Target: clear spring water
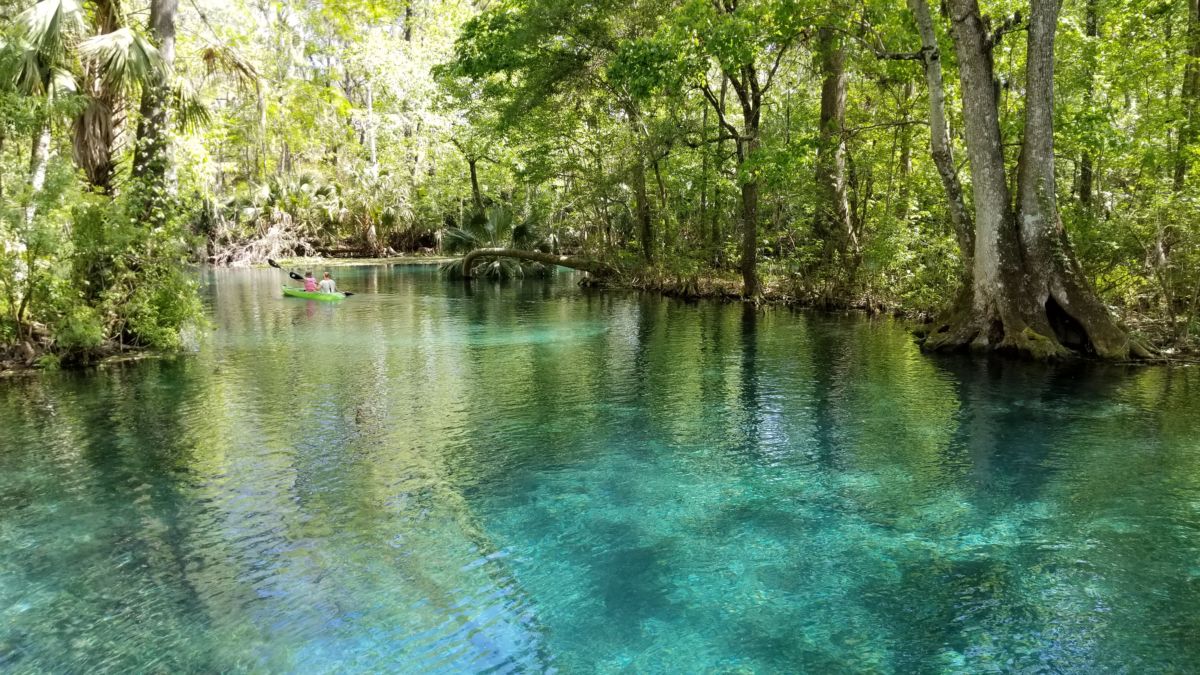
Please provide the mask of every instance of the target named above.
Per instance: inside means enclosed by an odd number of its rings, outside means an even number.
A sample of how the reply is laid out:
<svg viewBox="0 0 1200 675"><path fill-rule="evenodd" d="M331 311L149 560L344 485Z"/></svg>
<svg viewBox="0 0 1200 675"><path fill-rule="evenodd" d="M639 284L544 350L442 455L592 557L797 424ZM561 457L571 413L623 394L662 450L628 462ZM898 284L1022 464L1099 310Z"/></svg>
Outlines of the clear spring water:
<svg viewBox="0 0 1200 675"><path fill-rule="evenodd" d="M0 670L15 672L919 672L1200 672L1200 371L1079 365L1054 368L920 355L903 329L890 323L580 292L568 280L466 288L422 267L341 269L340 284L360 294L337 306L279 297L278 271L217 272L207 277L213 327L195 354L108 369L0 382Z"/></svg>

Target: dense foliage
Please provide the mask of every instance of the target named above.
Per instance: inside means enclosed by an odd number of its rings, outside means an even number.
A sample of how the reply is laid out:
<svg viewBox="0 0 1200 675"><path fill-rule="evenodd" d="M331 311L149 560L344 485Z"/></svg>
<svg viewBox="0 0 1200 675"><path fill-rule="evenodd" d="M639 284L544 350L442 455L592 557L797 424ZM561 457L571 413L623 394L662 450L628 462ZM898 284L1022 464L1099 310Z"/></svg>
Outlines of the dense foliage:
<svg viewBox="0 0 1200 675"><path fill-rule="evenodd" d="M948 14L975 3L871 0L493 0L372 0L232 1L0 0L4 40L0 61L0 345L29 344L61 355L117 342L170 346L198 312L185 260L241 265L271 257L463 250L479 244L548 250L610 262L632 281L694 294L700 289L837 306L892 306L925 313L951 309L971 259L938 166L950 166L972 206L959 57ZM1195 167L1200 119L1200 7L1195 0L1074 0L1057 9L1054 75L1054 191L1073 254L1098 295L1139 336L1163 346L1200 337L1200 208ZM983 0L1004 161L1015 177L1026 129L1026 35L1034 1ZM931 151L928 66L942 68L952 164L940 165ZM537 271L510 260L487 259L491 275L506 276ZM931 10L933 44L923 51L915 10ZM173 21L171 35L162 32L164 7Z"/></svg>

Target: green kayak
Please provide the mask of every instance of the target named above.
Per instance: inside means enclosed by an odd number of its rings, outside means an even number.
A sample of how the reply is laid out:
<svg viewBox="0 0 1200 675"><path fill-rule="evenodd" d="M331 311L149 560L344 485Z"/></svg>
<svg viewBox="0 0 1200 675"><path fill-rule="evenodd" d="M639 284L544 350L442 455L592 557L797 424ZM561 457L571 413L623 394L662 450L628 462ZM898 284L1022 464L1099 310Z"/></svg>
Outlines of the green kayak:
<svg viewBox="0 0 1200 675"><path fill-rule="evenodd" d="M284 296L308 299L322 301L339 301L347 297L344 293L333 293L309 292L299 288L284 286L283 291Z"/></svg>

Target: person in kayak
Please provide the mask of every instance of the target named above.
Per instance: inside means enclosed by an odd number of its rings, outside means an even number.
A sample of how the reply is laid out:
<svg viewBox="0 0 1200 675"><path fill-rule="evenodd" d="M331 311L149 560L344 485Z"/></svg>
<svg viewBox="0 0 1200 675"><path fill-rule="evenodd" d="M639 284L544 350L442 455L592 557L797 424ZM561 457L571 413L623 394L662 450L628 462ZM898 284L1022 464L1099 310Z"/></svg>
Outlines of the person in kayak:
<svg viewBox="0 0 1200 675"><path fill-rule="evenodd" d="M319 292L324 293L333 294L337 293L336 284L329 273L325 272L322 280L319 285Z"/></svg>
<svg viewBox="0 0 1200 675"><path fill-rule="evenodd" d="M310 271L305 273L304 282L304 290L307 292L316 292L318 289L318 285L313 273Z"/></svg>

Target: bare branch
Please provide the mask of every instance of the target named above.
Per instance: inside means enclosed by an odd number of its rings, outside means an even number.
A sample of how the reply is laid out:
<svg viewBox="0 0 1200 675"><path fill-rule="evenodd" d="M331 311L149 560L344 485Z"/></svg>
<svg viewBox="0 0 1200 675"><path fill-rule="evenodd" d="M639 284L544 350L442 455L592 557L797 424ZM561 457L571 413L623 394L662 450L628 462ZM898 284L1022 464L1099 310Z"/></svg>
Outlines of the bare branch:
<svg viewBox="0 0 1200 675"><path fill-rule="evenodd" d="M730 132L734 140L740 140L740 134L737 128L729 123L722 108L721 103L712 91L707 82L701 83L701 90L708 101L716 112L720 125Z"/></svg>

